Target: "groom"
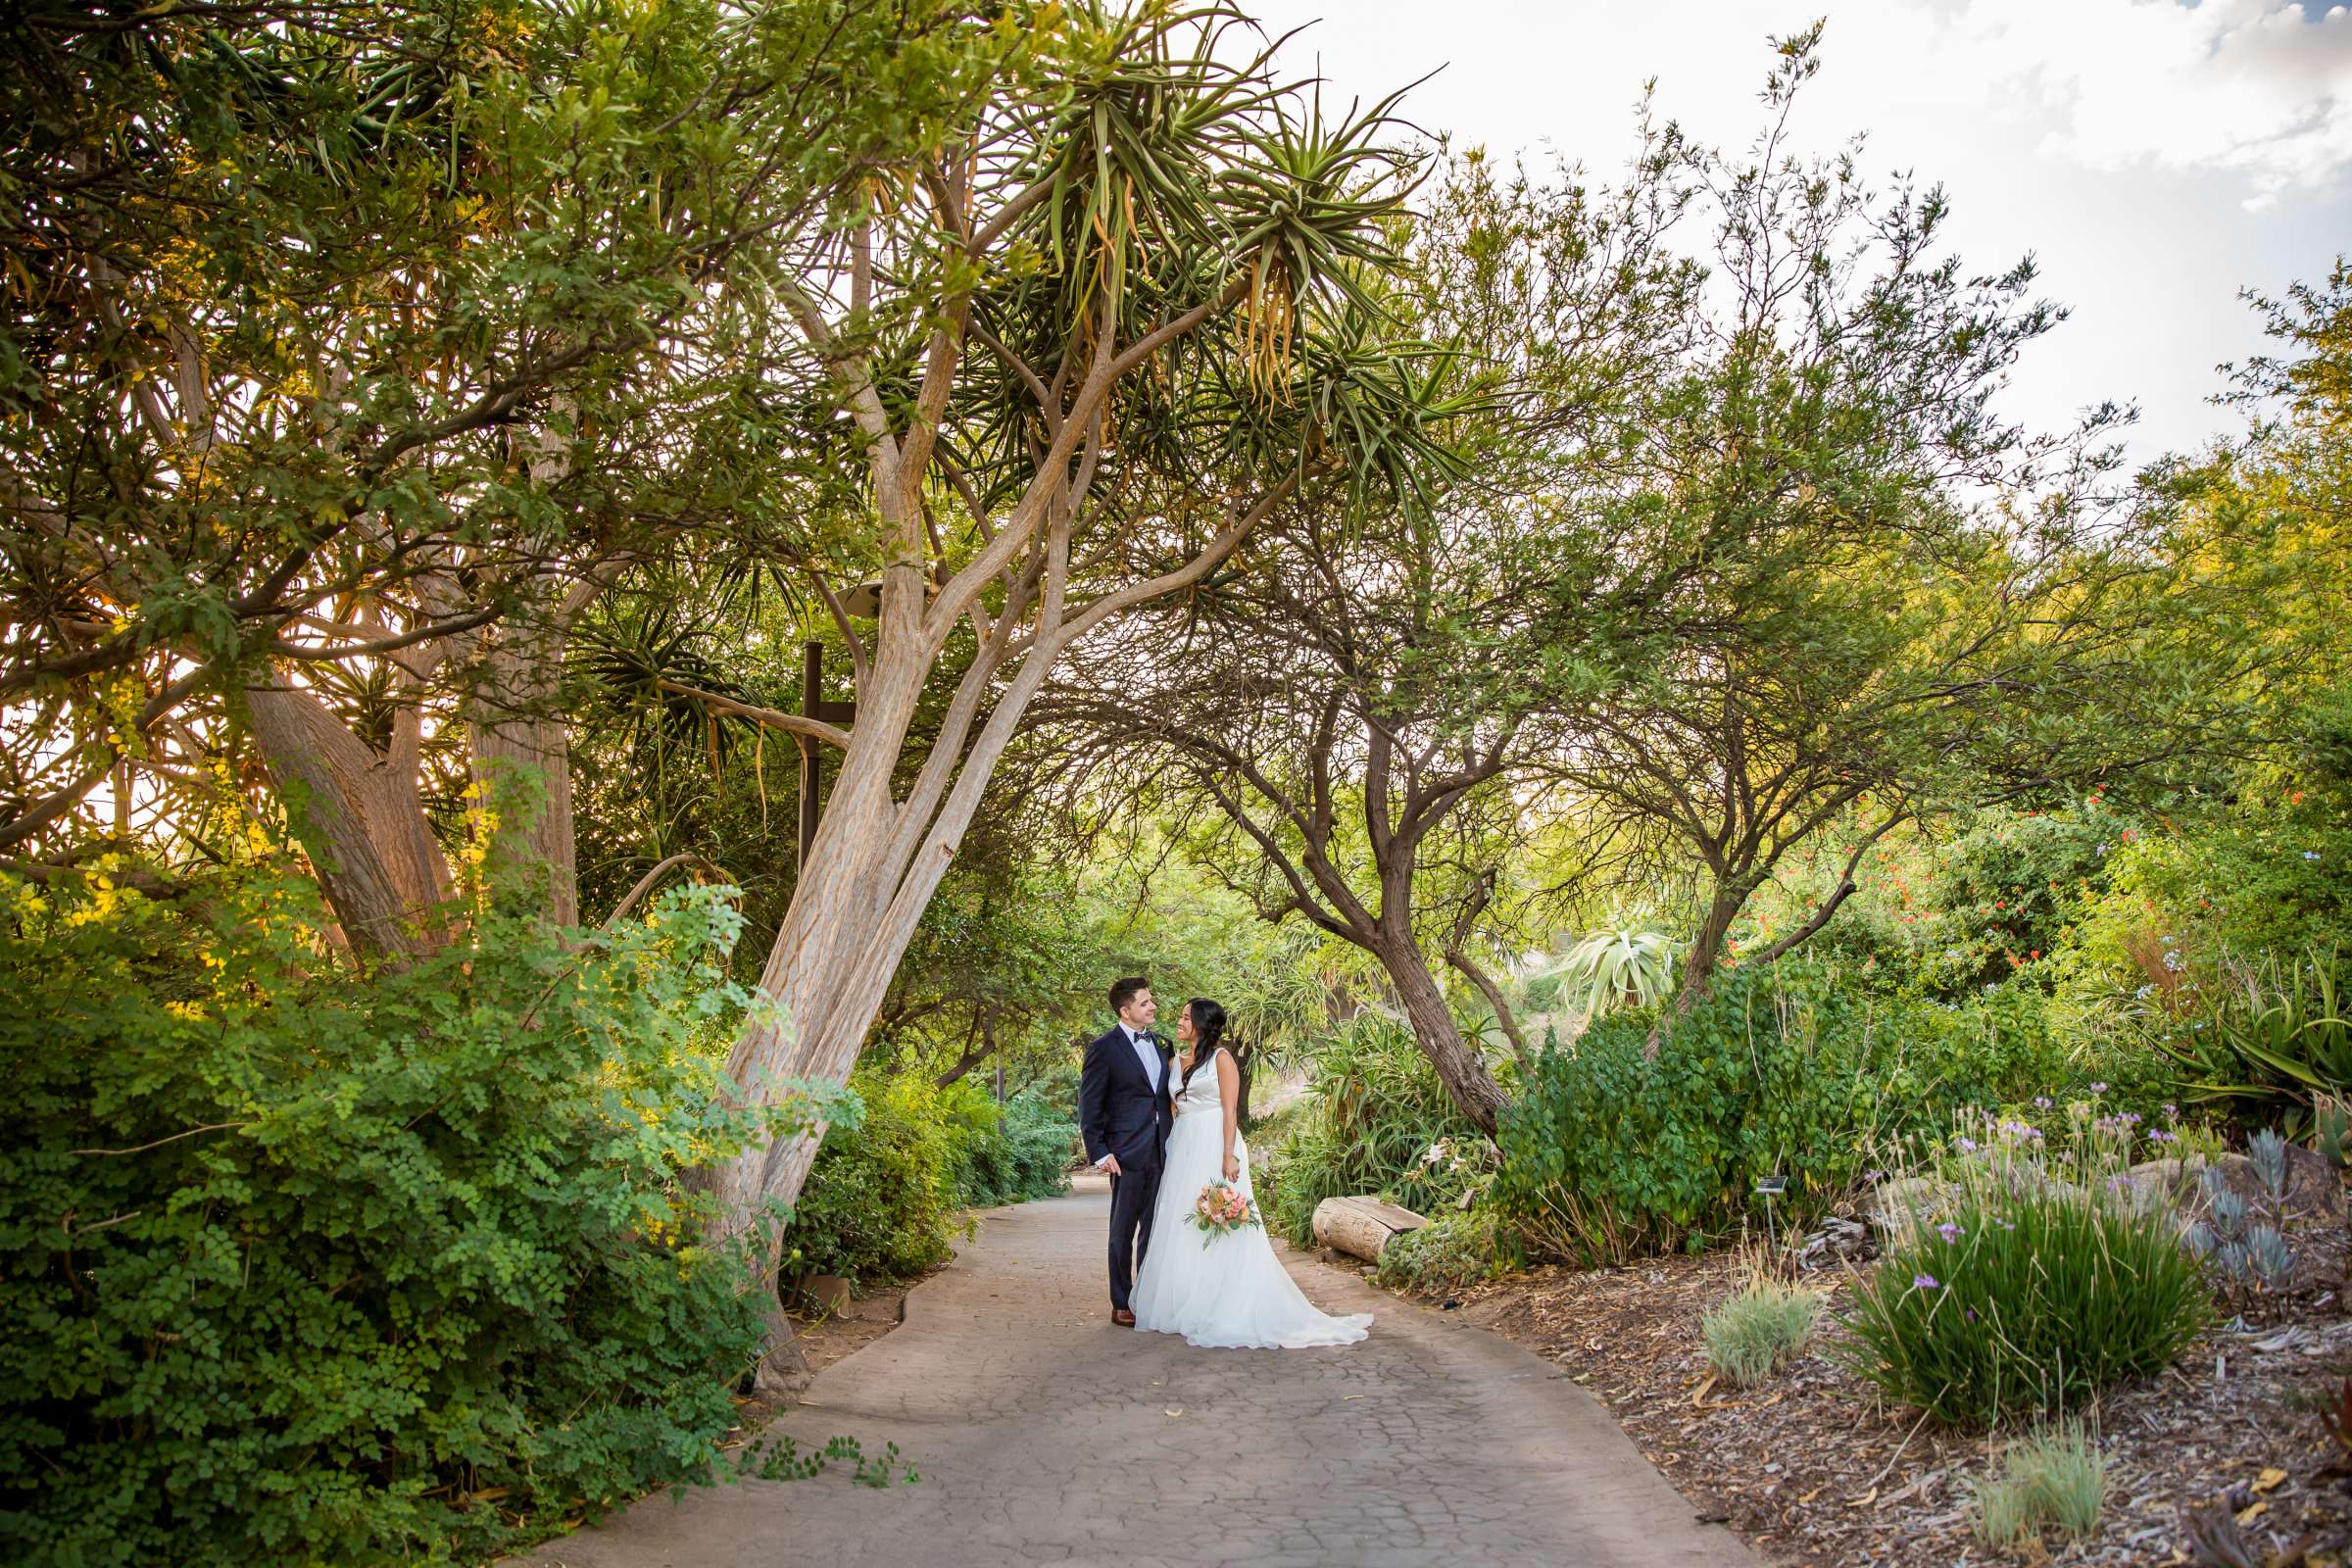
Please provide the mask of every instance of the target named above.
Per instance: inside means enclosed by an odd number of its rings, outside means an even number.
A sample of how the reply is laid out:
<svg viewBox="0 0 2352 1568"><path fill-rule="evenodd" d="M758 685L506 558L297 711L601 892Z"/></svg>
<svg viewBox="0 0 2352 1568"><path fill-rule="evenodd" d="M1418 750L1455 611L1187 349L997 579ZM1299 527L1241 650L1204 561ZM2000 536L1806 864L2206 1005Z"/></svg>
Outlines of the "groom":
<svg viewBox="0 0 2352 1568"><path fill-rule="evenodd" d="M1157 1008L1147 979L1126 976L1110 986L1109 1002L1119 1023L1088 1045L1078 1095L1080 1128L1089 1159L1110 1175L1111 1202L1108 1261L1113 1322L1134 1326L1129 1290L1148 1249L1164 1150L1174 1115L1165 1089L1172 1068L1170 1048L1151 1031Z"/></svg>

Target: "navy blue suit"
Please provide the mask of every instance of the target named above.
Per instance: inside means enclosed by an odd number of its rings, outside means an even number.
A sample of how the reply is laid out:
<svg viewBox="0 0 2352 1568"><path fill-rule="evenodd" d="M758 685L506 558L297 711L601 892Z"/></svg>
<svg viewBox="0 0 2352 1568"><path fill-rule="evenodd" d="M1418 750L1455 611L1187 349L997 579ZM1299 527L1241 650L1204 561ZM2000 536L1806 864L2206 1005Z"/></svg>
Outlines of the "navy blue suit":
<svg viewBox="0 0 2352 1568"><path fill-rule="evenodd" d="M1116 1154L1122 1172L1111 1177L1111 1210L1108 1260L1110 1298L1114 1310L1128 1310L1131 1285L1147 1251L1167 1139L1174 1117L1166 1088L1173 1070L1171 1050L1155 1036L1146 1035L1159 1056L1159 1087L1155 1090L1122 1024L1096 1039L1087 1047L1078 1094L1079 1123L1089 1160L1098 1162L1107 1154Z"/></svg>

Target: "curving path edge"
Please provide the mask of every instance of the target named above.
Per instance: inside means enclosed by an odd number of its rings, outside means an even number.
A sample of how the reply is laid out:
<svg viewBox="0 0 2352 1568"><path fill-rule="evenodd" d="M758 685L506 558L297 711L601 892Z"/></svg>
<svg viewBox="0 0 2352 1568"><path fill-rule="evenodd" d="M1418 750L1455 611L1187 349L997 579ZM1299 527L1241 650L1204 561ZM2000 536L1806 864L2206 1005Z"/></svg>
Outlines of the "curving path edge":
<svg viewBox="0 0 2352 1568"><path fill-rule="evenodd" d="M819 1374L804 1402L772 1425L812 1446L846 1433L874 1454L894 1441L922 1479L881 1491L856 1485L841 1465L810 1481L749 1484L651 1497L524 1560L538 1568L758 1568L807 1561L969 1568L1039 1564L1220 1565L1541 1563L1550 1568L1677 1568L1760 1562L1734 1535L1695 1522L1690 1506L1643 1458L1591 1395L1548 1364L1497 1337L1379 1292L1303 1254L1284 1250L1294 1277L1325 1310L1376 1312L1371 1338L1355 1347L1298 1351L1210 1351L1110 1325L1102 1282L1107 1185L1083 1179L1071 1197L990 1211L954 1264L909 1294L904 1325Z"/></svg>

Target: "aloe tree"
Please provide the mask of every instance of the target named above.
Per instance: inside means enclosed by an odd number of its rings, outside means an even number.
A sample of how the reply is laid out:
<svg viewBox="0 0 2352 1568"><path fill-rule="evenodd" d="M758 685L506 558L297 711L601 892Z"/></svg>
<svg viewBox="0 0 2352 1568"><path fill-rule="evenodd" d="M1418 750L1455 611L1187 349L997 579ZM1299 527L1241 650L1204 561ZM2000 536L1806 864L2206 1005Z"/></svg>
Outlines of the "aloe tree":
<svg viewBox="0 0 2352 1568"><path fill-rule="evenodd" d="M1580 1012L1596 1017L1619 1005L1649 1006L1661 1000L1672 987L1675 951L1672 939L1661 933L1626 925L1595 930L1573 945L1551 971L1576 995Z"/></svg>
<svg viewBox="0 0 2352 1568"><path fill-rule="evenodd" d="M773 285L806 349L792 392L843 416L834 531L804 559L852 660L858 711L853 729L768 714L840 754L826 813L759 983L782 1006L746 1027L729 1061L747 1096L764 1100L803 1078L841 1082L853 1066L903 951L982 801L987 782L1051 668L1088 634L1208 579L1292 496L1337 475L1363 487L1397 483L1430 445L1424 390L1382 328L1372 280L1395 263L1383 225L1404 193L1410 161L1385 143L1386 105L1328 119L1311 96L1279 80L1268 57L1228 47L1242 20L1227 6L1150 3L1121 14L1098 3L1044 7L1022 67L935 145L880 168ZM814 1134L750 1152L716 1174L729 1230L755 1230L768 1207L796 1197L817 1144ZM871 574L881 585L870 634L843 613L844 589ZM912 725L935 677L947 693L921 741Z"/></svg>

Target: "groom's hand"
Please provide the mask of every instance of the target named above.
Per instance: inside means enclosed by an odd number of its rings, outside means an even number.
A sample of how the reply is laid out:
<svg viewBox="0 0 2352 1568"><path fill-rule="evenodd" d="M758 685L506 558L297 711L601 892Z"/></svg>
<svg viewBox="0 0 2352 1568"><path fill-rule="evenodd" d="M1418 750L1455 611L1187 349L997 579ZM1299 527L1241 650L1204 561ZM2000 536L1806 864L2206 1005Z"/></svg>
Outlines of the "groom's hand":
<svg viewBox="0 0 2352 1568"><path fill-rule="evenodd" d="M1123 1175L1122 1168L1115 1153L1105 1155L1099 1168L1113 1176Z"/></svg>

